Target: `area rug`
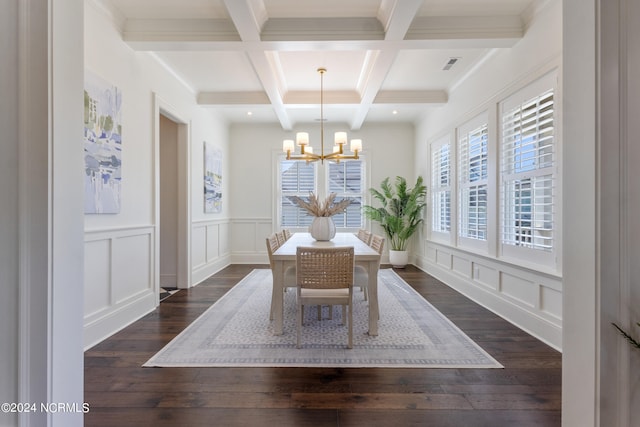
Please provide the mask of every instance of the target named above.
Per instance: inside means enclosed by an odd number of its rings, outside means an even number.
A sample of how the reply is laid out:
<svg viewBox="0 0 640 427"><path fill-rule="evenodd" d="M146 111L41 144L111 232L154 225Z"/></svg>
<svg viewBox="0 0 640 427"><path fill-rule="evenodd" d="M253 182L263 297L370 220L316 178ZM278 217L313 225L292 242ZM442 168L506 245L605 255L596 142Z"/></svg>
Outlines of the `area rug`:
<svg viewBox="0 0 640 427"><path fill-rule="evenodd" d="M481 348L390 269L381 269L378 276L380 316L378 336L368 336L368 304L360 290L354 289L354 310L353 349L346 349L347 327L341 324L341 308L336 306L330 319L328 306L323 308L322 320L318 320L316 307L306 308L301 349L296 349L296 296L294 290L285 291L283 336L274 335L272 322L269 318L272 281L271 270L256 268L161 350L142 366L149 367L331 367L442 368L503 368L500 364Z"/></svg>

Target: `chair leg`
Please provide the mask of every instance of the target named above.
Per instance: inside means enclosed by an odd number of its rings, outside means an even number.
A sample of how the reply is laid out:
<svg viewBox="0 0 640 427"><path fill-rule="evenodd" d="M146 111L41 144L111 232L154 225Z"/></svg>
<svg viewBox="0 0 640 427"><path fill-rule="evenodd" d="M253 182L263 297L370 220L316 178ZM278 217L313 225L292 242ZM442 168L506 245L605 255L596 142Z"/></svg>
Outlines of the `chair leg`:
<svg viewBox="0 0 640 427"><path fill-rule="evenodd" d="M349 318L348 323L348 348L352 350L353 344L353 321L352 304L349 304L348 309L348 314ZM342 306L345 307L346 309L346 306Z"/></svg>
<svg viewBox="0 0 640 427"><path fill-rule="evenodd" d="M298 349L301 348L301 331L303 318L302 314L303 306L300 302L300 297L298 297L298 301L297 320L297 342L296 346Z"/></svg>
<svg viewBox="0 0 640 427"><path fill-rule="evenodd" d="M347 305L342 305L342 320L341 324L344 325L346 321L346 314L347 316L346 309Z"/></svg>

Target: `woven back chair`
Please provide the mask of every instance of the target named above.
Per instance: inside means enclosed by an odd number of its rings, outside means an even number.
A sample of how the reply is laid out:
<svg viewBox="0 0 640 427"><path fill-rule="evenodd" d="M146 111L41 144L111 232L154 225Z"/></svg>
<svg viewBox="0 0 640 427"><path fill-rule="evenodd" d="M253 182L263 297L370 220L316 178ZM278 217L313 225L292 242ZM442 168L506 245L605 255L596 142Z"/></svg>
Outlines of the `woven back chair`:
<svg viewBox="0 0 640 427"><path fill-rule="evenodd" d="M273 253L279 248L280 244L275 233L266 238L266 244L270 265L270 266L273 271L274 267L274 262L272 258Z"/></svg>
<svg viewBox="0 0 640 427"><path fill-rule="evenodd" d="M303 305L343 305L343 315L342 319L343 325L348 315L348 348L352 348L352 298L354 263L354 247L332 247L328 248L308 247L298 247L296 255L297 297L298 306L297 315L297 348L301 348L301 332L303 321Z"/></svg>
<svg viewBox="0 0 640 427"><path fill-rule="evenodd" d="M354 280L355 286L359 286L364 293L364 297L365 301L368 300L368 271L363 267L358 265L355 269L355 273ZM381 256L383 251L385 242L385 238L379 235L373 234L371 237L371 242L370 247L378 252ZM378 261L378 268L380 264L380 258Z"/></svg>
<svg viewBox="0 0 640 427"><path fill-rule="evenodd" d="M358 238L362 241L368 245L370 244L372 234L370 231L363 229L359 229L357 235Z"/></svg>
<svg viewBox="0 0 640 427"><path fill-rule="evenodd" d="M280 246L276 233L275 233L266 238L266 245L272 276L272 280L275 280L274 270L275 266L275 263L273 259L273 254ZM296 286L296 280L295 267L289 267L284 272L284 280L283 289L292 288ZM272 285L272 301L269 315L269 319L273 321L274 307L274 298L283 298L283 295L275 295L275 286Z"/></svg>
<svg viewBox="0 0 640 427"><path fill-rule="evenodd" d="M283 233L285 240L288 240L291 236L292 234L290 230L289 229L285 229L284 228Z"/></svg>
<svg viewBox="0 0 640 427"><path fill-rule="evenodd" d="M284 235L284 231L280 231L275 233L277 240L279 245L281 245L287 240Z"/></svg>

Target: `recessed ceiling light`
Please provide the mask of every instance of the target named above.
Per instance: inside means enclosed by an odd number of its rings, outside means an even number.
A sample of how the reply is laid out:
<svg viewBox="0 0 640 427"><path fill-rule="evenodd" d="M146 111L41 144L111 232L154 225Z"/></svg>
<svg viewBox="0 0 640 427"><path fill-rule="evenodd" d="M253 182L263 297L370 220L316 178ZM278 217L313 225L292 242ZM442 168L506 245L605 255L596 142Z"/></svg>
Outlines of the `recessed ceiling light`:
<svg viewBox="0 0 640 427"><path fill-rule="evenodd" d="M248 116L252 116L253 113L250 111L248 111L247 114Z"/></svg>
<svg viewBox="0 0 640 427"><path fill-rule="evenodd" d="M397 115L398 113L398 111L397 110L393 110L392 113L393 115Z"/></svg>

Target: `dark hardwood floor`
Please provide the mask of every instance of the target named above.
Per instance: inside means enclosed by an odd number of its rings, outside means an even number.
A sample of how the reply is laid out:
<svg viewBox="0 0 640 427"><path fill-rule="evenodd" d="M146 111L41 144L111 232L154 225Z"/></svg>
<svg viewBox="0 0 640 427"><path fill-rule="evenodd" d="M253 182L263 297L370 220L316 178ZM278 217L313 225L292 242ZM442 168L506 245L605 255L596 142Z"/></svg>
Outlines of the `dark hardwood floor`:
<svg viewBox="0 0 640 427"><path fill-rule="evenodd" d="M145 362L217 300L253 268L267 268L261 265L231 265L194 288L180 291L160 304L158 309L89 350L85 354L85 400L91 407L85 418L86 426L315 426L419 426L492 427L559 426L561 422L561 354L413 266L396 272L503 365L504 369L410 369L256 368L141 368Z"/></svg>

